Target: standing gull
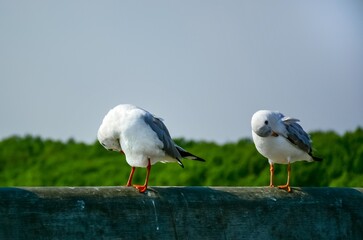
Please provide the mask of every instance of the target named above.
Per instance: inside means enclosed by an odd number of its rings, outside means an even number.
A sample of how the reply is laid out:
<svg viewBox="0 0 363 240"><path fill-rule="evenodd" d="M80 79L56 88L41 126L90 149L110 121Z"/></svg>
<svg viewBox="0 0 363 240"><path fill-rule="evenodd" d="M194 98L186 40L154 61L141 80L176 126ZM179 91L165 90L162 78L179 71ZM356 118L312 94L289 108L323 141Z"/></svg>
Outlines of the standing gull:
<svg viewBox="0 0 363 240"><path fill-rule="evenodd" d="M166 127L161 119L142 109L129 104L122 104L113 108L106 114L98 131L98 141L108 150L117 151L125 154L127 163L131 166L131 170L127 186L131 186L134 172L136 167L147 167L147 172L144 185L132 185L141 192L145 192L147 188L151 167L154 164L158 162L176 162L182 167L184 167L181 161L182 158L186 158L205 162L205 160L190 153L174 143Z"/></svg>
<svg viewBox="0 0 363 240"><path fill-rule="evenodd" d="M270 187L273 187L274 163L283 164L288 164L287 169L288 173L286 185L278 186L282 189L285 189L289 192L291 192L290 183L291 163L304 160L309 162L316 161L321 161L322 159L312 155L311 141L309 136L298 123L299 120L291 117L286 117L281 113L276 111L260 110L255 113L252 117L251 123L253 140L258 151L261 154L268 159L270 166Z"/></svg>

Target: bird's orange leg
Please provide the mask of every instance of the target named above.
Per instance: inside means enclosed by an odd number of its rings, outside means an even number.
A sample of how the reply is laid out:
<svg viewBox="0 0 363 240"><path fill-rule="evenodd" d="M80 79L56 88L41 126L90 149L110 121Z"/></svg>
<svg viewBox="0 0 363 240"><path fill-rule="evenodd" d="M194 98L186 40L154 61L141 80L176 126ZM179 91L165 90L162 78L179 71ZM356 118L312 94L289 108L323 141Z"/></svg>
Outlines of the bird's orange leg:
<svg viewBox="0 0 363 240"><path fill-rule="evenodd" d="M128 181L126 185L127 187L128 185L128 187L132 185L132 179L135 171L135 167L132 167L131 170Z"/></svg>
<svg viewBox="0 0 363 240"><path fill-rule="evenodd" d="M148 183L151 167L150 159L148 159L148 163L146 177L144 185L133 185L134 187L138 189L140 193L142 193L146 191L147 189Z"/></svg>
<svg viewBox="0 0 363 240"><path fill-rule="evenodd" d="M268 186L273 187L274 187L273 181L274 173L274 167L273 163L270 163L270 185Z"/></svg>
<svg viewBox="0 0 363 240"><path fill-rule="evenodd" d="M288 173L287 180L287 181L286 185L279 186L277 187L281 189L285 189L288 191L286 192L291 192L290 182L291 166L289 161L287 168Z"/></svg>

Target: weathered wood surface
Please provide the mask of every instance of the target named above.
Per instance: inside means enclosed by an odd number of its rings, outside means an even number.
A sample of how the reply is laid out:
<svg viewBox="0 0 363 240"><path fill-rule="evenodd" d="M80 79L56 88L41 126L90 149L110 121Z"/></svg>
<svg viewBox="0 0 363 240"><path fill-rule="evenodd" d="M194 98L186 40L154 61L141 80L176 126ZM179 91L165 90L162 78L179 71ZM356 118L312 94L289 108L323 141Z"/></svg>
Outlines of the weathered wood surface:
<svg viewBox="0 0 363 240"><path fill-rule="evenodd" d="M140 194L134 188L119 187L25 187L23 188L0 188L0 239L363 239L363 188L293 188L293 192L289 193L275 188L261 187L152 187L144 194Z"/></svg>

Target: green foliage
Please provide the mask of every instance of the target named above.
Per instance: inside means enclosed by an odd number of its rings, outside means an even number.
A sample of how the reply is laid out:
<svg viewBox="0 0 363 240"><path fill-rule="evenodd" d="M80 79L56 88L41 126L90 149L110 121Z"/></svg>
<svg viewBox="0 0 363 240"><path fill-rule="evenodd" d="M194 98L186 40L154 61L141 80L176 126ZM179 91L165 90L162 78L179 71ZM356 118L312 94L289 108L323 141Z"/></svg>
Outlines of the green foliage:
<svg viewBox="0 0 363 240"><path fill-rule="evenodd" d="M105 150L97 141L92 144L79 143L71 139L65 143L57 141L30 136L20 137L14 136L0 141L0 185L5 186L96 186L125 185L129 175L130 168L125 160L125 156L118 153ZM191 152L205 159L205 163L183 159L185 167L183 170L178 164L171 163L167 164L158 163L152 167L149 185L180 186L191 186L195 185L210 186L267 186L269 182L269 165L267 160L258 153L250 139L243 139L234 143L228 143L221 145L211 142L199 141L188 141L184 139L175 139L176 143ZM315 155L323 158L323 162L299 162L292 164L292 177L291 181L293 186L328 186L363 187L363 128L358 128L353 132L348 132L341 136L332 131L311 133ZM286 180L286 165L275 164L275 184L284 184ZM135 173L134 182L142 184L147 170L138 168Z"/></svg>

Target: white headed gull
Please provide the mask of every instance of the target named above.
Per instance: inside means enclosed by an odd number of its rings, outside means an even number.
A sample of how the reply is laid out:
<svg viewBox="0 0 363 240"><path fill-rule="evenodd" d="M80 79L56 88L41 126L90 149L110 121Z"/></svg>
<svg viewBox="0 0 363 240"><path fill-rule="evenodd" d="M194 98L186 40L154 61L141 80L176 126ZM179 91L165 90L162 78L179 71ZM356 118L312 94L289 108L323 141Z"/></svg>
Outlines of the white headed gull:
<svg viewBox="0 0 363 240"><path fill-rule="evenodd" d="M274 163L283 164L288 164L288 176L286 185L280 186L278 187L284 189L291 193L290 182L290 176L291 168L290 163L304 160L309 162L316 161L321 161L322 159L312 155L311 141L309 136L298 123L299 120L291 117L286 117L281 113L276 111L260 110L255 113L252 117L251 123L253 140L258 151L261 154L268 159L270 166L270 187L273 187Z"/></svg>
<svg viewBox="0 0 363 240"><path fill-rule="evenodd" d="M125 154L127 163L132 167L128 181L126 186L131 186L135 167L147 167L147 173L144 185L133 185L141 192L145 192L147 188L150 171L152 165L158 162L177 162L182 167L184 167L181 161L182 158L186 158L201 161L206 161L194 155L174 143L166 127L161 119L142 109L129 104L121 104L110 110L104 118L102 123L98 131L98 140L106 149L120 152Z"/></svg>

